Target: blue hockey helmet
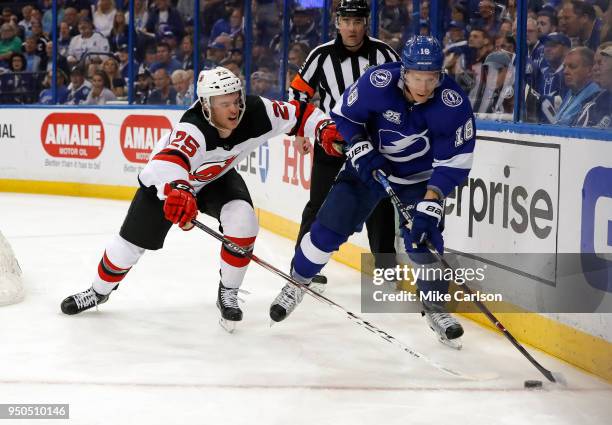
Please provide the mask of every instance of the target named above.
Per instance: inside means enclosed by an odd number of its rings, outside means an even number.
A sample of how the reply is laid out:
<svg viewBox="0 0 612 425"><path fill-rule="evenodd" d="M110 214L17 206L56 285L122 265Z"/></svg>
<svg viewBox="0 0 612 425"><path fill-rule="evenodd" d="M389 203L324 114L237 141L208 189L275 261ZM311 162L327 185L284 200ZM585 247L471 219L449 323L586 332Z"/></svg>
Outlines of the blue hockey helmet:
<svg viewBox="0 0 612 425"><path fill-rule="evenodd" d="M406 43L403 49L401 57L402 66L403 70L436 71L441 72L443 67L444 57L443 50L439 42L435 37L429 36L418 35L410 38Z"/></svg>

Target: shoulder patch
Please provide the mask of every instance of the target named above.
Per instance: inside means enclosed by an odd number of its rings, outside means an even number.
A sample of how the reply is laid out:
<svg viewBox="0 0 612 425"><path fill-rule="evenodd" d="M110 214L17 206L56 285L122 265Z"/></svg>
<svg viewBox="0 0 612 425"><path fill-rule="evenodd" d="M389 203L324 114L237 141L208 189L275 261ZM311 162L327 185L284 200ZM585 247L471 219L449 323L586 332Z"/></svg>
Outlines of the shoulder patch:
<svg viewBox="0 0 612 425"><path fill-rule="evenodd" d="M450 107L456 107L462 104L463 103L463 99L461 95L454 90L450 89L444 89L441 94L442 100L444 104Z"/></svg>
<svg viewBox="0 0 612 425"><path fill-rule="evenodd" d="M391 82L392 78L391 72L385 69L378 69L370 74L370 80L371 84L378 88L382 88L387 86Z"/></svg>
<svg viewBox="0 0 612 425"><path fill-rule="evenodd" d="M358 98L358 90L356 85L354 85L350 90L349 94L347 98L347 104L348 106L352 106Z"/></svg>

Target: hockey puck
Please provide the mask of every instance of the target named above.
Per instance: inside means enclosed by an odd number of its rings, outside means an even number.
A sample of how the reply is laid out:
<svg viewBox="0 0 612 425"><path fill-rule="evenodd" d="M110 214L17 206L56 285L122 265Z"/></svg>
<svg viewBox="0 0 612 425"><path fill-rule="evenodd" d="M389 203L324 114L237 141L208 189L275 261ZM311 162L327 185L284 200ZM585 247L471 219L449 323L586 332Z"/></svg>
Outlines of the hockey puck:
<svg viewBox="0 0 612 425"><path fill-rule="evenodd" d="M538 388L542 388L543 383L539 380L527 380L525 381L524 382L524 387L527 388L531 389Z"/></svg>

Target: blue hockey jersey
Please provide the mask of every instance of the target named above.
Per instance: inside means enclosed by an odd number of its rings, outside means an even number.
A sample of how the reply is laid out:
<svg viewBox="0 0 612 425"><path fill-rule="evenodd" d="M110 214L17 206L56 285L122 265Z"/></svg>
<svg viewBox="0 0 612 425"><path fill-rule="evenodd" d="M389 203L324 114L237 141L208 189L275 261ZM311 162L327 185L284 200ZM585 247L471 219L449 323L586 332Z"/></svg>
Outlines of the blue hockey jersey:
<svg viewBox="0 0 612 425"><path fill-rule="evenodd" d="M472 109L468 97L452 78L445 76L428 101L419 104L408 102L403 93L403 81L400 77L401 62L380 65L370 69L344 92L343 96L330 113L340 132L349 145L365 138L370 140L375 148L392 164L393 174L389 179L392 183L404 185L428 181L428 186L445 196L466 179L471 169L476 131Z"/></svg>

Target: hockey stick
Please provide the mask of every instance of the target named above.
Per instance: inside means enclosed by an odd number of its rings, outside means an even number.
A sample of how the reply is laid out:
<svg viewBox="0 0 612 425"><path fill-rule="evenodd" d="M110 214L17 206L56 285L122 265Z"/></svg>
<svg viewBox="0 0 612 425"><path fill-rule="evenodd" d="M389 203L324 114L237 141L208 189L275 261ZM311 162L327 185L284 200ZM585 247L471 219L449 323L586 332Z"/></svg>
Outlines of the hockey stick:
<svg viewBox="0 0 612 425"><path fill-rule="evenodd" d="M354 323L377 335L384 340L394 345L414 357L422 360L439 370L453 376L464 379L477 381L494 378L490 375L482 376L472 376L449 368L438 363L404 344L388 333L344 308L335 302L305 286L287 274L258 257L254 254L229 240L214 230L193 218L192 223L197 227L213 237L222 243L226 249L247 257L265 269L283 278L293 285L306 292L314 298L324 303L343 314Z"/></svg>
<svg viewBox="0 0 612 425"><path fill-rule="evenodd" d="M473 292L466 283L460 285L471 297L473 301L479 309L512 344L524 356L551 382L556 383L563 383L566 381L559 372L554 373L542 366L515 338L493 314L484 304L475 297ZM378 170L374 173L376 178L390 197L392 202L398 211L405 220L407 228L411 229L412 219L407 207L403 205L401 201L391 186L386 176L382 171ZM448 263L434 248L428 239L426 243L428 249L445 268L453 269Z"/></svg>

